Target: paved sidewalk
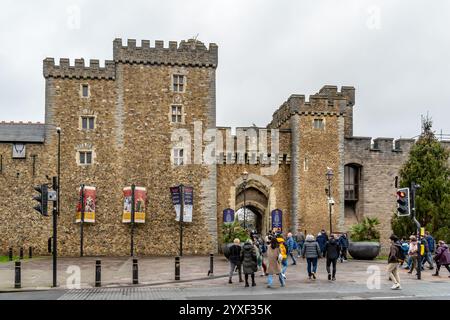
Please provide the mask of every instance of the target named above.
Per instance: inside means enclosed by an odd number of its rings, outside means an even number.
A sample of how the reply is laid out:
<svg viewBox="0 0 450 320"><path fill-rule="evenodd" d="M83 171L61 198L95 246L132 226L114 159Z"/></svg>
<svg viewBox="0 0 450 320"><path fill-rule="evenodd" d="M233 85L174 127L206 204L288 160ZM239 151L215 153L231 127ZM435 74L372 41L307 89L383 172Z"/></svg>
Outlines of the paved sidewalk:
<svg viewBox="0 0 450 320"><path fill-rule="evenodd" d="M86 257L82 258L58 258L58 284L61 289L69 288L78 269L81 275L81 288L93 288L95 283L95 261L99 258L102 262L102 286L124 286L132 284L132 259L128 257L119 257L115 258L107 257ZM174 283L175 270L174 257L140 257L139 262L139 285L154 285L170 283ZM22 290L39 290L51 288L52 282L52 257L44 257L22 261ZM181 282L205 279L211 279L208 274L210 264L208 256L189 256L181 258ZM14 262L0 263L0 291L7 291L14 290ZM229 271L228 263L224 257L215 257L214 276L223 276Z"/></svg>
<svg viewBox="0 0 450 320"><path fill-rule="evenodd" d="M244 285L238 282L237 273L234 277L234 284L227 284L228 262L223 256L215 256L214 277L208 277L209 265L209 257L197 256L188 256L181 259L181 281L174 281L174 257L145 257L139 258L139 286L153 286L175 288L208 288L226 287L231 289L239 288ZM330 284L335 287L341 284L356 285L367 289L367 283L371 276L378 273L384 286L390 285L387 279L385 262L377 260L373 261L359 261L351 260L345 263L338 263L337 281ZM66 289L70 287L75 270L79 267L81 272L81 288L93 288L95 279L95 257L87 257L83 258L60 258L58 266L58 277L59 289ZM52 262L50 257L46 257L22 261L22 290L50 289L52 281ZM132 259L126 257L118 258L102 257L102 287L127 286L132 286ZM330 283L327 279L323 258L319 261L318 272L318 279L314 281L308 280L306 272L306 263L301 258L296 266L290 265L287 272L287 286L291 287L312 288L310 289L329 287ZM446 284L450 287L450 280L446 270L441 271L441 277L431 277L432 271L427 270L422 273L422 281L417 280L414 275L407 274L405 270L401 270L400 274L404 287L418 283L439 283ZM0 264L0 291L14 291L14 262ZM266 278L257 273L256 280L259 287L265 287ZM279 285L274 281L275 286Z"/></svg>

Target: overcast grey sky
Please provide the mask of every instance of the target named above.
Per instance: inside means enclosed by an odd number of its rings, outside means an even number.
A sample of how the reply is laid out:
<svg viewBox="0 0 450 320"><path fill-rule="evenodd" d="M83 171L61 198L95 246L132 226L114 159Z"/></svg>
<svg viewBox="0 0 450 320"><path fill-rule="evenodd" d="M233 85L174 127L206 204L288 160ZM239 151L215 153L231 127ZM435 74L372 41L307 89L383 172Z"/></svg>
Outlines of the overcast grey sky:
<svg viewBox="0 0 450 320"><path fill-rule="evenodd" d="M48 56L58 59L62 57L94 59L112 59L112 42L115 37L152 40L178 41L199 35L198 39L206 43L215 42L219 47L219 66L217 72L217 124L227 126L267 125L274 111L293 93L309 95L318 91L324 84L356 86L355 136L411 137L420 133L420 115L429 112L433 119L435 130L450 133L450 35L450 1L441 0L426 1L298 0L294 1L218 0L191 0L100 1L86 0L56 1L47 0L33 1L2 0L0 15L0 120L13 121L44 121L44 79L42 75L42 60Z"/></svg>

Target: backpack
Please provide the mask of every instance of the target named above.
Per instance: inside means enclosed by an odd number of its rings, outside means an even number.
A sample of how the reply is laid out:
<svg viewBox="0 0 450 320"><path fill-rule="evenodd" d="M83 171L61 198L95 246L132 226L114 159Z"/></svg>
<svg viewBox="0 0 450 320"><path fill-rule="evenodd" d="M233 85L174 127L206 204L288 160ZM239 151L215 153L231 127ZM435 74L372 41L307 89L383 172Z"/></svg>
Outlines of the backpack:
<svg viewBox="0 0 450 320"><path fill-rule="evenodd" d="M398 248L396 257L398 261L403 262L406 260L406 256L405 252L402 247L398 246L397 246Z"/></svg>
<svg viewBox="0 0 450 320"><path fill-rule="evenodd" d="M284 243L279 243L279 246L281 254L283 258L283 259L287 258L287 251L285 246Z"/></svg>

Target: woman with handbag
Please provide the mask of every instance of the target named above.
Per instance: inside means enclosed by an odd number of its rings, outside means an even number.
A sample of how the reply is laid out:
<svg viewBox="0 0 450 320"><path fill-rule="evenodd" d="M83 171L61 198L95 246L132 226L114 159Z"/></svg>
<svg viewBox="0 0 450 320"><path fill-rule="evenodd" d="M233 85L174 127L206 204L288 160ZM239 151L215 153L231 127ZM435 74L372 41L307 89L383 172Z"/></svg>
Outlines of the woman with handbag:
<svg viewBox="0 0 450 320"><path fill-rule="evenodd" d="M268 284L267 288L271 288L273 283L273 275L278 275L281 287L285 287L285 281L281 274L281 262L283 258L279 246L277 239L274 236L271 241L267 251L267 262Z"/></svg>

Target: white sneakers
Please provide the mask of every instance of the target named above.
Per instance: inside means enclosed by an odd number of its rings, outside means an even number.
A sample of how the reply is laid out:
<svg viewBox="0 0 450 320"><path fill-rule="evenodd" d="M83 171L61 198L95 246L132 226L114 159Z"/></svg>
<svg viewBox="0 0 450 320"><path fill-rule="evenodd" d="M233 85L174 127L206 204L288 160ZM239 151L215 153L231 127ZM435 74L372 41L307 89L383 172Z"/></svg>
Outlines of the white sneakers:
<svg viewBox="0 0 450 320"><path fill-rule="evenodd" d="M393 290L401 290L401 287L399 283L395 284L390 288Z"/></svg>

